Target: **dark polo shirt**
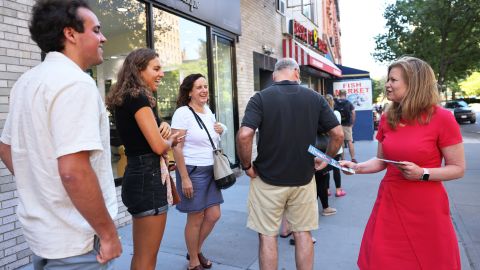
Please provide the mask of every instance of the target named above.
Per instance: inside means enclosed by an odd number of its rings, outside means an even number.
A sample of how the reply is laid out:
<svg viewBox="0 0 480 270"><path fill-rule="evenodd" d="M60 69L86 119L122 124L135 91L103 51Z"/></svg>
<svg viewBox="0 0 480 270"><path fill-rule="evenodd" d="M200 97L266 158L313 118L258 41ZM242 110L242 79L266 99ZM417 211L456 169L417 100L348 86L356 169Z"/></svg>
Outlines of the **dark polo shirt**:
<svg viewBox="0 0 480 270"><path fill-rule="evenodd" d="M308 184L314 176L314 157L307 152L309 144L314 145L317 132L326 132L340 124L325 100L320 94L293 81L282 81L276 83L256 94L251 98L246 108L245 115L241 125L259 130L259 139L257 147L258 155L253 163L263 181L269 184L279 186L299 186Z"/></svg>

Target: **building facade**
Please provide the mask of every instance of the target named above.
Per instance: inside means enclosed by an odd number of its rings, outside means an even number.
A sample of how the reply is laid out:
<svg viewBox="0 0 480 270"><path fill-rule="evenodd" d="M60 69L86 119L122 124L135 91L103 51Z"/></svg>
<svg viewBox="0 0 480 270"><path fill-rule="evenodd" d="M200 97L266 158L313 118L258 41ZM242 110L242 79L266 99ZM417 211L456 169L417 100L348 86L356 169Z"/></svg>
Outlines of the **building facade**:
<svg viewBox="0 0 480 270"><path fill-rule="evenodd" d="M235 135L251 95L272 84L272 73L277 59L284 57L293 57L300 63L302 84L322 94L332 93L332 82L342 79L342 70L336 66L342 62L340 38L340 17L337 0L181 0L93 0L89 3L102 24L102 31L108 40L104 47L104 63L86 71L94 78L103 97L108 93L127 54L138 47L150 47L158 52L165 75L157 92L158 97L157 108L159 116L169 122L176 107L178 88L184 77L192 73L202 73L208 78L210 90L210 106L216 114L217 119L228 126L228 135L222 141L222 146L232 163L238 163L235 148ZM21 74L41 62L42 54L30 37L28 25L34 0L0 0L0 128L3 128L9 109L8 101L11 88ZM18 200L14 180L4 165L0 163L0 269L14 269L29 263L31 253L22 235L21 227L15 215L15 208ZM121 142L116 133L115 124L112 117L111 127L112 165L118 185L123 174L125 159ZM131 219L120 199L121 186L117 186L117 191L120 208L116 223L119 227L129 223Z"/></svg>
<svg viewBox="0 0 480 270"><path fill-rule="evenodd" d="M90 0L89 4L102 24L102 31L108 40L104 47L104 62L86 71L94 78L103 97L107 94L112 84L116 83L116 75L126 56L132 50L142 47L150 47L158 52L165 74L164 78L157 92L158 97L157 108L159 114L165 121L170 121L176 106L178 88L183 78L192 73L202 73L208 78L210 91L210 105L219 120L227 126L230 132L223 139L223 147L230 160L236 162L234 135L238 127L235 48L238 37L241 33L240 16L240 0L201 0L142 0ZM43 55L35 43L31 40L28 25L34 0L1 0L0 5L0 128L3 128L9 109L9 95L12 87L21 74L40 63ZM13 177L2 162L0 169L0 269L16 269L31 262L31 252L22 235L22 229L14 211L18 202L15 182ZM125 159L120 142L116 134L115 124L112 117L111 126L111 138L113 171L118 183L121 178ZM120 210L115 222L119 228L132 220L120 200L121 186L116 186Z"/></svg>
<svg viewBox="0 0 480 270"><path fill-rule="evenodd" d="M336 0L271 0L265 1L241 0L242 28L242 34L237 45L237 76L239 119L243 119L243 113L250 97L256 92L272 84L272 76L275 62L278 58L291 57L296 59L300 66L302 84L322 94L326 94L328 89L327 84L341 77L341 70L335 65L341 62L340 33L338 9ZM334 15L325 20L327 10L332 11ZM335 43L330 45L330 40Z"/></svg>

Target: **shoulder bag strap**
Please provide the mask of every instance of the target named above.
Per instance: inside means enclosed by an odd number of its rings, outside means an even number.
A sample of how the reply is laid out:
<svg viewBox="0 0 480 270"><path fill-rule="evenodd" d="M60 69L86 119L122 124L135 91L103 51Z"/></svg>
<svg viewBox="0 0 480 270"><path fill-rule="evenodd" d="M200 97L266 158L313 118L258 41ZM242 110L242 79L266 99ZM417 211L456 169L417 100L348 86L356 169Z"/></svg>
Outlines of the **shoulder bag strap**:
<svg viewBox="0 0 480 270"><path fill-rule="evenodd" d="M202 120L189 105L188 107L192 112L194 114L195 118L201 129L205 129L205 130L207 134L213 149L214 150L216 150L216 148L210 135L207 128Z"/></svg>

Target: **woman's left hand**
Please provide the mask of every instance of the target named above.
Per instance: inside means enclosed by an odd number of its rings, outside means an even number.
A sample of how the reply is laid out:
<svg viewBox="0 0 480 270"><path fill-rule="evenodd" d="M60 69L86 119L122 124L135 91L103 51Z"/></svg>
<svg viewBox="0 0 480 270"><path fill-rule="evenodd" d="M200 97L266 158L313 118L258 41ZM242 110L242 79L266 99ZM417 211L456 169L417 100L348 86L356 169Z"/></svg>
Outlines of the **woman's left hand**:
<svg viewBox="0 0 480 270"><path fill-rule="evenodd" d="M171 134L171 130L170 125L166 122L162 122L159 127L159 131L162 137L165 139L169 138Z"/></svg>
<svg viewBox="0 0 480 270"><path fill-rule="evenodd" d="M411 180L419 180L422 178L423 174L423 169L414 163L406 161L404 161L400 164L395 164L395 165L402 173L405 178Z"/></svg>
<svg viewBox="0 0 480 270"><path fill-rule="evenodd" d="M220 136L223 132L223 128L222 125L218 122L217 121L214 125L214 129L216 133L217 132Z"/></svg>

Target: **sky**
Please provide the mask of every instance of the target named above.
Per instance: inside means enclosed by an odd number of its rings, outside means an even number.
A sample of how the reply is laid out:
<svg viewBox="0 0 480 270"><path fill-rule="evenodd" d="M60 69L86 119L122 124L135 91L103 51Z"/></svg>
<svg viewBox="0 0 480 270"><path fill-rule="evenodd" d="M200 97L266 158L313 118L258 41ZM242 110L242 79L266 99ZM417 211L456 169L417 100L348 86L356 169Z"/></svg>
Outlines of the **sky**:
<svg viewBox="0 0 480 270"><path fill-rule="evenodd" d="M387 4L392 2L392 0L339 0L340 12L341 41L342 61L342 65L363 70L369 71L372 78L377 79L386 76L387 66L374 61L372 54L375 48L375 42L374 37L379 34L385 32L385 21L383 13Z"/></svg>

